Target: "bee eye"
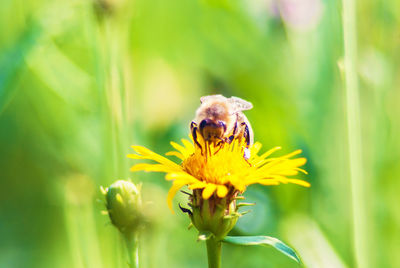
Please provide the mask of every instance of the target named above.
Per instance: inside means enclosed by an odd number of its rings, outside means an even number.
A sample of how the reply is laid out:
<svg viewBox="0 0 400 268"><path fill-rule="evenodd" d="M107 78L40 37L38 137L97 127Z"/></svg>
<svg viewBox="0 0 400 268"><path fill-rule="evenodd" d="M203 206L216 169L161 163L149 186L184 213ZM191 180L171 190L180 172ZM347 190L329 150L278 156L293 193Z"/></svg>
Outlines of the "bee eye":
<svg viewBox="0 0 400 268"><path fill-rule="evenodd" d="M209 123L207 119L205 119L201 121L199 127L200 131L202 131L206 125L210 124Z"/></svg>
<svg viewBox="0 0 400 268"><path fill-rule="evenodd" d="M226 132L227 128L226 124L224 124L226 123L220 120L218 122L218 126L221 127L225 128L224 129L224 132Z"/></svg>
<svg viewBox="0 0 400 268"><path fill-rule="evenodd" d="M216 121L214 121L210 119L205 119L201 121L199 125L199 130L202 131L207 126L212 128L221 129L221 128L224 129L224 133L227 129L227 127L225 122L220 120Z"/></svg>

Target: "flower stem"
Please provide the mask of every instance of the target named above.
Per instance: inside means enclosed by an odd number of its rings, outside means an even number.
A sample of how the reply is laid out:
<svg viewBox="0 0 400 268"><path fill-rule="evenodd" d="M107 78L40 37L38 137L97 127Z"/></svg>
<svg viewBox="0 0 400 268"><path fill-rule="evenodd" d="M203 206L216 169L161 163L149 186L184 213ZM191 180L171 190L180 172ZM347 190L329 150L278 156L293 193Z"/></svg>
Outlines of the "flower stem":
<svg viewBox="0 0 400 268"><path fill-rule="evenodd" d="M127 234L129 235L124 235L125 240L128 252L129 262L129 266L132 268L138 268L139 266L139 252L138 247L139 249L138 242L139 242L138 235L136 234Z"/></svg>
<svg viewBox="0 0 400 268"><path fill-rule="evenodd" d="M210 238L206 240L207 247L207 251L209 268L220 268L221 266L221 253L222 243L214 237L210 237Z"/></svg>

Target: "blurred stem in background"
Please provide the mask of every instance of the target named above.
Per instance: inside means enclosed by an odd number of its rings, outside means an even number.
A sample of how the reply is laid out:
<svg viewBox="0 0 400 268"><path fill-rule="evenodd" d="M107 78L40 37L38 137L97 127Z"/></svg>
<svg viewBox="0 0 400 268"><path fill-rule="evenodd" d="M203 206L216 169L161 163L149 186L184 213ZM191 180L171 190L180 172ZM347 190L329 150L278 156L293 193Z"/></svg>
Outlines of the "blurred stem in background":
<svg viewBox="0 0 400 268"><path fill-rule="evenodd" d="M66 230L67 230L74 267L88 267L99 268L103 267L101 256L99 249L99 242L96 230L95 218L93 214L95 210L93 207L94 186L92 180L84 175L78 174L72 174L66 178L65 191L65 200L64 209Z"/></svg>
<svg viewBox="0 0 400 268"><path fill-rule="evenodd" d="M369 236L367 229L368 219L366 215L366 189L368 184L368 180L365 176L364 171L362 155L362 144L359 93L357 70L357 40L356 17L356 0L343 0L343 20L344 42L345 94L346 101L349 160L352 202L353 232L353 240L356 266L366 268L371 265L368 250Z"/></svg>
<svg viewBox="0 0 400 268"><path fill-rule="evenodd" d="M110 179L126 179L128 175L129 169L127 162L126 153L129 149L130 129L127 118L131 112L127 109L130 107L129 102L130 98L128 93L133 91L129 87L125 74L132 74L131 70L125 70L127 64L127 60L130 60L128 49L129 23L123 19L129 18L131 8L125 8L123 14L117 12L124 7L124 1L115 1L99 0L96 7L98 17L99 35L100 45L103 45L102 50L103 68L104 74L104 90L100 89L101 95L104 99L103 104L103 115L106 120L104 145L111 154L105 154L105 163L111 165L110 172ZM130 268L135 268L139 267L139 237L137 233L125 234L124 236Z"/></svg>
<svg viewBox="0 0 400 268"><path fill-rule="evenodd" d="M129 148L129 129L127 121L129 103L129 96L127 96L130 88L126 88L126 80L124 76L124 60L127 54L127 37L128 31L125 23L120 21L117 13L112 11L115 8L111 6L109 11L104 7L99 11L100 43L104 45L102 52L104 61L105 87L102 95L105 99L104 104L104 115L107 119L106 131L107 133L105 143L111 146L110 150L112 157L112 169L111 174L113 177L126 178L128 175L128 168L126 156L126 152Z"/></svg>

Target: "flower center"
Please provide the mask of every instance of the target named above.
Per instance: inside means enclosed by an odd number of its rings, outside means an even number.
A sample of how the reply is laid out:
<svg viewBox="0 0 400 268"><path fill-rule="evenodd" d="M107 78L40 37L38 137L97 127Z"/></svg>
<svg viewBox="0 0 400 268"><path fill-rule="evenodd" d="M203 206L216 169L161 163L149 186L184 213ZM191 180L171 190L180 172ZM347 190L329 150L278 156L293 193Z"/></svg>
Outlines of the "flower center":
<svg viewBox="0 0 400 268"><path fill-rule="evenodd" d="M217 146L210 144L207 150L207 157L205 157L206 152L196 146L195 152L183 161L182 166L185 171L198 179L208 183L221 184L227 184L233 176L240 174L246 174L250 167L250 164L243 158L243 146L239 142L235 142L232 144L225 143L223 147Z"/></svg>

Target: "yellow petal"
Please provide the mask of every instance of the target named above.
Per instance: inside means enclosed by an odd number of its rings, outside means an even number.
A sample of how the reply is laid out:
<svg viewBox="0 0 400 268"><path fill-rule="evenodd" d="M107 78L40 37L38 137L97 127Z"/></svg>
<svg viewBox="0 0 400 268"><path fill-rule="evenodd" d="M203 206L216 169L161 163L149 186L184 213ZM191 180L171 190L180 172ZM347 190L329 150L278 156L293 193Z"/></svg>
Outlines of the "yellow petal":
<svg viewBox="0 0 400 268"><path fill-rule="evenodd" d="M251 150L251 154L254 155L256 155L262 147L262 144L258 142L255 142L250 149Z"/></svg>
<svg viewBox="0 0 400 268"><path fill-rule="evenodd" d="M260 158L263 158L264 159L276 151L281 149L281 147L279 146L272 148L260 156Z"/></svg>
<svg viewBox="0 0 400 268"><path fill-rule="evenodd" d="M238 184L234 185L235 189L241 192L242 194L246 189L247 184L239 183L241 184Z"/></svg>
<svg viewBox="0 0 400 268"><path fill-rule="evenodd" d="M144 163L140 163L131 167L130 170L132 172L140 171L144 171L149 172L149 171L158 172L175 172L175 170L170 168L170 167L160 164L152 164Z"/></svg>
<svg viewBox="0 0 400 268"><path fill-rule="evenodd" d="M256 159L252 161L252 165L256 167L261 167L268 163L273 162L279 160L279 158L269 158L265 159L257 158Z"/></svg>
<svg viewBox="0 0 400 268"><path fill-rule="evenodd" d="M305 158L296 158L298 159L294 159L290 160L292 165L296 166L300 166L304 165L307 161L307 159Z"/></svg>
<svg viewBox="0 0 400 268"><path fill-rule="evenodd" d="M276 151L281 149L281 147L274 147L266 152L260 156L253 156L252 163L253 166L261 166L265 164L267 162L269 162L275 159L276 158L270 159L266 159L267 157Z"/></svg>
<svg viewBox="0 0 400 268"><path fill-rule="evenodd" d="M310 187L311 185L311 184L305 181L297 179L288 179L288 182L295 184L296 184L306 187Z"/></svg>
<svg viewBox="0 0 400 268"><path fill-rule="evenodd" d="M140 155L146 156L149 155L153 154L155 152L153 152L145 147L143 146L142 146L135 145L131 146L136 152L137 153Z"/></svg>
<svg viewBox="0 0 400 268"><path fill-rule="evenodd" d="M289 179L284 176L278 175L272 175L263 179L274 179L278 182L282 183L286 183L285 184L289 182Z"/></svg>
<svg viewBox="0 0 400 268"><path fill-rule="evenodd" d="M202 193L203 199L207 200L207 198L208 200L211 196L215 191L217 187L215 184L207 184L207 185L204 189Z"/></svg>
<svg viewBox="0 0 400 268"><path fill-rule="evenodd" d="M273 179L262 179L264 180L259 180L258 183L264 185L279 185L279 182Z"/></svg>
<svg viewBox="0 0 400 268"><path fill-rule="evenodd" d="M175 151L169 151L171 152L167 152L166 155L169 156L175 156L182 160L186 159L185 158L182 153Z"/></svg>
<svg viewBox="0 0 400 268"><path fill-rule="evenodd" d="M138 159L139 158L144 159L148 159L153 160L159 163L169 167L172 169L179 171L181 168L179 165L164 157L158 154L157 154L150 150L142 146L131 146L139 155L140 156L134 155L129 155L129 157Z"/></svg>
<svg viewBox="0 0 400 268"><path fill-rule="evenodd" d="M189 185L189 186L197 184L202 182L198 180L190 175L186 173L180 172L182 173L170 173L166 175L166 179L169 180L173 180L174 182L174 184ZM201 187L202 188L206 187L205 186ZM191 189L190 187L189 189Z"/></svg>
<svg viewBox="0 0 400 268"><path fill-rule="evenodd" d="M217 193L218 197L222 198L225 197L228 191L227 187L224 185L218 185L217 188Z"/></svg>
<svg viewBox="0 0 400 268"><path fill-rule="evenodd" d="M246 185L249 185L249 183L247 183L247 179L243 178L245 177L231 176L229 181L235 188L241 192L245 191Z"/></svg>
<svg viewBox="0 0 400 268"><path fill-rule="evenodd" d="M171 141L170 143L172 147L178 151L183 154L186 150L185 149L183 146L178 144L179 143L173 142Z"/></svg>
<svg viewBox="0 0 400 268"><path fill-rule="evenodd" d="M282 170L274 172L276 174L284 176L290 176L297 175L298 173L298 171L294 169L288 169L286 170Z"/></svg>
<svg viewBox="0 0 400 268"><path fill-rule="evenodd" d="M167 179L165 180L184 180L188 182L189 183L196 183L200 181L196 178L187 173L183 172L175 172L173 173L168 173L165 178Z"/></svg>
<svg viewBox="0 0 400 268"><path fill-rule="evenodd" d="M306 158L289 159L283 158L277 158L276 160L269 163L259 168L261 169L258 170L263 170L264 173L267 169L270 172L279 172L280 170L289 169L294 169L297 167L304 165L306 162ZM299 151L301 150L296 150Z"/></svg>
<svg viewBox="0 0 400 268"><path fill-rule="evenodd" d="M174 182L169 191L167 197L167 202L168 206L173 214L174 214L173 208L172 206L172 202L174 197L179 189L183 187L187 183L182 183L174 181Z"/></svg>
<svg viewBox="0 0 400 268"><path fill-rule="evenodd" d="M127 156L128 158L137 159L144 159L146 158L140 155L134 154L128 154Z"/></svg>
<svg viewBox="0 0 400 268"><path fill-rule="evenodd" d="M194 183L189 185L189 189L191 189L191 190L204 188L208 185L207 184L201 181Z"/></svg>
<svg viewBox="0 0 400 268"><path fill-rule="evenodd" d="M286 155L282 156L281 157L281 158L285 158L287 159L293 156L294 156L299 154L303 151L299 149L297 150L296 150Z"/></svg>
<svg viewBox="0 0 400 268"><path fill-rule="evenodd" d="M295 170L299 171L305 174L309 174L308 173L306 170L299 168L295 168Z"/></svg>
<svg viewBox="0 0 400 268"><path fill-rule="evenodd" d="M194 149L194 145L189 141L185 139L181 139L182 142L185 147L186 151L193 151Z"/></svg>

